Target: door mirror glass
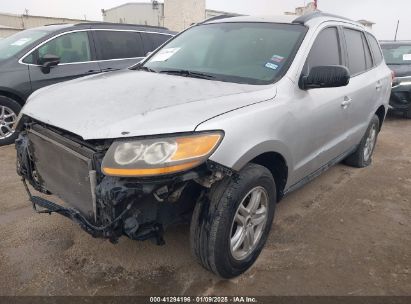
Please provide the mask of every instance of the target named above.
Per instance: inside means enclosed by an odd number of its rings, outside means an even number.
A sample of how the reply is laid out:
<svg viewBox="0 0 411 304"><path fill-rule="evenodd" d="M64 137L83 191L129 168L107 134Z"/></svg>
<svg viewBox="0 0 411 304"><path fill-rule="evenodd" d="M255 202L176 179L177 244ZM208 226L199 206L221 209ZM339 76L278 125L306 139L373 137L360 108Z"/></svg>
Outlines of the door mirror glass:
<svg viewBox="0 0 411 304"><path fill-rule="evenodd" d="M314 89L319 88L325 88L342 87L348 85L350 79L350 75L349 71L346 67L337 65L335 66L322 66L312 67L309 72L308 76L303 75L300 80L300 88L304 90Z"/></svg>
<svg viewBox="0 0 411 304"><path fill-rule="evenodd" d="M50 71L51 67L56 66L60 63L60 59L58 56L51 54L47 54L40 58L39 57L38 63L41 67L43 73L47 74L51 72Z"/></svg>

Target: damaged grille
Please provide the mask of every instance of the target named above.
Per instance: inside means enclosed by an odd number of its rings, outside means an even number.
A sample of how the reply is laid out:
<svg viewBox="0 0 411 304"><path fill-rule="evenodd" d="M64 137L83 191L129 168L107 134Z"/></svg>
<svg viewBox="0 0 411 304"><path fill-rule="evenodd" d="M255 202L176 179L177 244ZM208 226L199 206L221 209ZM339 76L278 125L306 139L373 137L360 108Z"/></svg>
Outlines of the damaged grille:
<svg viewBox="0 0 411 304"><path fill-rule="evenodd" d="M47 190L56 195L69 205L82 213L85 217L95 220L96 210L95 188L96 184L96 174L93 164L93 157L94 151L87 148L67 139L62 136L39 125L33 125L28 134L30 145L30 154L34 162L36 173L38 180Z"/></svg>

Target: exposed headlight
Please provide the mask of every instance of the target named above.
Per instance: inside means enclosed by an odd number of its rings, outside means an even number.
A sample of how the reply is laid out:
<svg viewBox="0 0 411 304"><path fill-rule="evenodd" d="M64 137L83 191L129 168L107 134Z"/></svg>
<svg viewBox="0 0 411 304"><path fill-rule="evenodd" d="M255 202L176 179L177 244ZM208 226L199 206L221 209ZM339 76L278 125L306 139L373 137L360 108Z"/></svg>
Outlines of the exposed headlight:
<svg viewBox="0 0 411 304"><path fill-rule="evenodd" d="M222 132L209 132L190 135L161 138L147 139L128 141L117 141L113 143L107 152L103 160L102 166L102 170L105 175L114 176L129 176L136 177L161 175L179 172L193 168L203 163L215 150L221 141L223 136Z"/></svg>

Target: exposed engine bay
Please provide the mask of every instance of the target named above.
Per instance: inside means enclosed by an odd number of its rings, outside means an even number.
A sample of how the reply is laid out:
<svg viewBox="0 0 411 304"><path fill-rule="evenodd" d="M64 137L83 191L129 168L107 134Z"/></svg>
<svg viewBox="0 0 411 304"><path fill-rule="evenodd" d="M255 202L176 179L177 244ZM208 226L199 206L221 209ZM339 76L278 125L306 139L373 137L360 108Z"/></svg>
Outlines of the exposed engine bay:
<svg viewBox="0 0 411 304"><path fill-rule="evenodd" d="M101 166L103 158L113 140L95 141L84 141L80 137L35 121L25 122L24 127L16 143L17 155L17 172L21 176L33 207L38 213L58 213L78 223L83 229L94 237L106 238L115 243L123 234L134 240L152 239L159 245L164 244L163 233L168 226L179 223L189 222L195 205L201 200L213 183L233 174L231 170L210 161L188 171L159 177L146 177L142 178L106 176L102 173ZM65 202L67 208L32 194L28 186L27 182L37 191L47 195L54 194Z"/></svg>

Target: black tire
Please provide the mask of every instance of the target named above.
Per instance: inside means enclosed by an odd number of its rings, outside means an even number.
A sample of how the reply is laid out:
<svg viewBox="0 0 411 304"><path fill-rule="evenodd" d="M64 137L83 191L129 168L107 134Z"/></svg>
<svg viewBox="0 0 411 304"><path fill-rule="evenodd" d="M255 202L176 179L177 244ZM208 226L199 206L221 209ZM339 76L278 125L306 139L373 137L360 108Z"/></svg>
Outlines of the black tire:
<svg viewBox="0 0 411 304"><path fill-rule="evenodd" d="M235 277L243 273L251 267L258 257L265 244L272 225L276 203L276 187L275 182L269 170L262 166L254 164L249 164L240 172L238 178L227 178L213 185L209 192L196 206L194 210L190 228L190 233L191 249L198 262L205 268L213 272L223 278L230 278ZM241 260L234 258L231 250L230 243L232 236L232 230L234 219L240 204L245 196L252 190L257 188L265 190L267 206L266 220L264 226L260 228L261 233L250 253Z"/></svg>
<svg viewBox="0 0 411 304"><path fill-rule="evenodd" d="M1 127L0 134L0 146L8 145L14 143L18 135L17 131L13 133L12 134L7 136L2 133L9 133L9 130L5 128L7 127L4 125L2 127L1 123L3 122L1 115L2 115L2 108L5 107L10 110L14 112L16 118L20 112L22 107L19 103L14 100L4 96L0 96L0 129ZM7 119L6 123L10 123L12 121L9 119Z"/></svg>
<svg viewBox="0 0 411 304"><path fill-rule="evenodd" d="M380 127L380 122L378 116L374 115L368 127L366 132L359 145L356 151L345 159L344 163L350 166L358 168L363 168L369 166L372 162L372 155L374 151L376 144ZM374 141L369 157L365 157L365 151L367 147L367 140L369 137L372 130L376 130Z"/></svg>
<svg viewBox="0 0 411 304"><path fill-rule="evenodd" d="M407 110L409 111L405 112L405 117L409 119L411 119L411 108L409 109Z"/></svg>

